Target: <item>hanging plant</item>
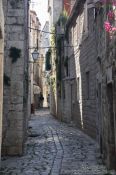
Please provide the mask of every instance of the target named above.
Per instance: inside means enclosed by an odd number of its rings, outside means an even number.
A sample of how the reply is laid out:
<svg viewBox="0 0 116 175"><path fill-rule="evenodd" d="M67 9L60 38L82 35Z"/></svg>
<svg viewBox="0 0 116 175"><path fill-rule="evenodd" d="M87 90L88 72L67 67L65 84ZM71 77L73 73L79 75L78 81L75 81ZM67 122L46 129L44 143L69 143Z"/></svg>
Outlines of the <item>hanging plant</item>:
<svg viewBox="0 0 116 175"><path fill-rule="evenodd" d="M107 33L108 32L116 30L115 26L114 28L113 26L114 25L112 25L115 18L115 14L114 14L113 10L110 10L107 14L107 18L108 20L104 22L104 27Z"/></svg>
<svg viewBox="0 0 116 175"><path fill-rule="evenodd" d="M4 85L9 86L10 86L10 80L11 82L10 77L8 77L4 72Z"/></svg>
<svg viewBox="0 0 116 175"><path fill-rule="evenodd" d="M116 31L116 27L114 22L115 20L115 16L116 2L115 0L101 0L102 4L102 5L106 5L107 13L107 19L104 23L104 27L105 31L111 34L112 34Z"/></svg>
<svg viewBox="0 0 116 175"><path fill-rule="evenodd" d="M110 10L107 15L108 16L108 20L112 22L115 18L115 15L113 11L111 10Z"/></svg>
<svg viewBox="0 0 116 175"><path fill-rule="evenodd" d="M19 49L15 47L11 47L10 50L10 54L9 55L12 59L12 63L14 63L18 60L17 59L21 57L21 49Z"/></svg>

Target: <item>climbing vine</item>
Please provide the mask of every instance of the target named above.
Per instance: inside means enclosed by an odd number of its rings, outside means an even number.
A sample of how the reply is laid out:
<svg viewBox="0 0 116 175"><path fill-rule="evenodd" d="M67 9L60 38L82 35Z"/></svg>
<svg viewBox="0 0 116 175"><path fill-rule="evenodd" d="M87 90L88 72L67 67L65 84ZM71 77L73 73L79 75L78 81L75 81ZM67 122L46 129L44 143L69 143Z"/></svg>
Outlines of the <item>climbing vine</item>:
<svg viewBox="0 0 116 175"><path fill-rule="evenodd" d="M49 49L46 53L46 64L45 62L46 67L45 65L46 71L50 71L51 69L51 52L52 54L51 49Z"/></svg>
<svg viewBox="0 0 116 175"><path fill-rule="evenodd" d="M53 76L51 79L51 84L54 94L56 91L56 80Z"/></svg>
<svg viewBox="0 0 116 175"><path fill-rule="evenodd" d="M62 50L62 44L64 41L64 37L61 33L61 35L57 36L56 43L57 50L58 60L58 71L60 74L61 71L61 67L60 69L61 63L61 61L62 57L61 59L62 52L61 54ZM65 30L65 26L68 18L68 14L66 10L64 10L60 15L59 20L58 18L57 25L58 25ZM62 77L60 76L59 76L60 78Z"/></svg>
<svg viewBox="0 0 116 175"><path fill-rule="evenodd" d="M65 25L67 21L68 16L66 11L64 10L59 17L59 18L55 26L52 28L51 33L52 33L51 38L51 43L50 41L51 45L52 49L51 48L52 52L52 65L54 61L56 68L56 76L55 80L54 78L51 79L51 83L55 93L56 87L56 78L57 80L57 86L59 94L59 95L61 94L62 74L61 66L62 62L62 48L64 40L64 36L63 32L65 29ZM61 33L57 31L59 26L61 30Z"/></svg>
<svg viewBox="0 0 116 175"><path fill-rule="evenodd" d="M56 34L55 33L55 27L52 27L51 31L51 35L50 40L51 47L55 47Z"/></svg>
<svg viewBox="0 0 116 175"><path fill-rule="evenodd" d="M61 54L62 50L62 44L63 38L64 37L60 36L58 37L57 38L56 44L57 48L57 80L61 82L61 61L62 57L61 59L62 52Z"/></svg>

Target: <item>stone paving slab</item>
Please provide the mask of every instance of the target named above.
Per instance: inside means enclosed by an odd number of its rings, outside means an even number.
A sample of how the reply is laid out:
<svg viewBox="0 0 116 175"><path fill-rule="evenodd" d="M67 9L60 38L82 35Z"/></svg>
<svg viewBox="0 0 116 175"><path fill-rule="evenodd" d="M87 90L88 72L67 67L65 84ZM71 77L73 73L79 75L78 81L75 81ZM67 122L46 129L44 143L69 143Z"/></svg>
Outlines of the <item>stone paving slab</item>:
<svg viewBox="0 0 116 175"><path fill-rule="evenodd" d="M111 175L116 175L116 172L110 172L110 174L106 174L108 173L105 167L102 163L102 160L99 158L100 156L96 142L86 135L77 129L66 124L59 122L52 117L47 110L41 110L31 117L31 119L29 122L28 137L27 141L25 145L25 154L21 157L2 157L2 167L0 171L0 175L108 175L113 174Z"/></svg>

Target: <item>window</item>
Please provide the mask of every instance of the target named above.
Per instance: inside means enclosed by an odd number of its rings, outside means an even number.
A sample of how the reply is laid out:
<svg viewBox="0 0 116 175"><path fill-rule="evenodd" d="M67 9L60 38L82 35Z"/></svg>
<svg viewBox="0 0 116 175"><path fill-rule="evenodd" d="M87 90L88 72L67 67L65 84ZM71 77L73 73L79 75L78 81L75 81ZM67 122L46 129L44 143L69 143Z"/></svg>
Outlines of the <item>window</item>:
<svg viewBox="0 0 116 175"><path fill-rule="evenodd" d="M86 95L87 99L89 99L90 93L90 75L89 71L87 72L86 73Z"/></svg>
<svg viewBox="0 0 116 175"><path fill-rule="evenodd" d="M77 99L79 102L80 98L80 80L78 76L77 81Z"/></svg>

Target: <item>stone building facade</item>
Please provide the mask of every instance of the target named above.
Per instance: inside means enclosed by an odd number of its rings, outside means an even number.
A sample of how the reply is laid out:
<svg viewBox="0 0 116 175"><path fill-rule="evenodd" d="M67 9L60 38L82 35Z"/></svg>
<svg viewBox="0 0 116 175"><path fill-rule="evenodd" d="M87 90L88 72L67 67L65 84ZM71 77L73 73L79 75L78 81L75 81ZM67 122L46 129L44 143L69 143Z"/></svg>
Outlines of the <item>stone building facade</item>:
<svg viewBox="0 0 116 175"><path fill-rule="evenodd" d="M50 33L49 21L46 21L44 26L42 30L44 32L40 33L42 34L41 39L42 55L43 53L44 57L45 55L48 50L50 46L50 35L49 31Z"/></svg>
<svg viewBox="0 0 116 175"><path fill-rule="evenodd" d="M4 114L3 121L3 136L2 153L5 155L22 155L23 151L23 147L26 136L27 123L28 117L28 57L29 59L28 50L29 46L28 41L28 15L29 4L28 0L21 0L17 1L11 0L4 0L3 3L4 7L5 21L5 37L4 60L4 109L3 116Z"/></svg>
<svg viewBox="0 0 116 175"><path fill-rule="evenodd" d="M61 75L60 85L57 86L57 96L59 103L58 108L57 115L61 120L74 123L76 125L86 133L95 139L96 139L100 146L101 153L109 169L110 168L116 168L116 129L115 131L116 123L116 103L115 99L116 91L116 63L115 65L116 52L115 43L116 39L114 33L108 34L104 29L104 22L107 17L107 11L106 4L102 5L101 1L83 0L76 0L72 10L65 27L66 29L65 34L62 38L60 45L61 49L60 55L61 59L60 65L61 65L60 71ZM115 7L112 6L112 8L115 12Z"/></svg>
<svg viewBox="0 0 116 175"><path fill-rule="evenodd" d="M55 59L55 55L54 42L53 40L55 31L55 25L58 20L61 13L63 9L63 1L61 0L48 0L48 5L49 21L49 27L50 27L49 31L54 34L52 35L51 33L50 38L50 45L52 48L51 62L52 66L51 71L49 77L50 75L50 83L51 81L50 86L50 111L52 115L56 116L57 107L56 92L55 87L53 90L52 82L55 81L56 81L56 74Z"/></svg>
<svg viewBox="0 0 116 175"><path fill-rule="evenodd" d="M48 48L45 47L49 47L49 25L48 20L46 23L43 29L45 32L41 32L41 25L38 18L36 13L34 10L30 10L30 27L29 31L30 45L30 80L31 86L30 84L31 90L30 89L31 99L31 107L37 109L38 109L43 106L46 107L47 107L47 100L46 87L47 89L45 82L46 78L45 77L45 54L48 49ZM39 55L38 60L34 62L32 56L32 52L36 49L38 49ZM40 98L40 94L41 92L44 98L43 104L41 106Z"/></svg>
<svg viewBox="0 0 116 175"><path fill-rule="evenodd" d="M55 88L54 83L55 81L57 85L56 74L57 74L56 71L56 51L54 47L55 47L55 44L53 40L57 21L58 21L60 16L63 11L63 10L67 11L68 15L70 13L73 7L75 0L63 0L65 1L59 0L48 0L48 8L50 29L49 31L51 32L50 41L50 46L52 47L52 51L51 62L52 66L50 74L50 80L51 78L50 83L51 81L50 90L50 108L51 114L54 114L52 115L57 116L57 115L58 110L59 112L61 111L57 109L60 105L61 104L60 101L58 101L56 93L57 93L56 90L56 86ZM56 35L55 38L57 37Z"/></svg>
<svg viewBox="0 0 116 175"><path fill-rule="evenodd" d="M44 60L43 61L43 77L42 75L43 79L43 88L42 92L43 90L44 101L43 105L44 107L48 107L48 101L47 103L48 94L50 93L49 90L49 85L47 76L49 75L49 71L48 73L45 68L46 66L45 67L46 59L46 54L49 49L50 45L50 35L49 31L50 33L49 21L46 21L44 26L42 30L43 31L42 33L41 42L42 40L41 44L41 48L42 46L41 52L43 56Z"/></svg>
<svg viewBox="0 0 116 175"><path fill-rule="evenodd" d="M96 122L97 124L96 117L96 84L95 79L97 71L97 66L96 68L97 60L93 58L97 57L95 40L94 29L92 31L92 27L94 24L94 17L92 14L94 13L94 9L92 5L88 5L87 2L83 5L76 1L75 5L69 18L67 24L68 34L67 34L69 38L68 39L67 47L65 49L65 53L64 58L65 60L67 55L68 57L68 72L66 78L65 76L63 80L64 82L64 87L66 84L67 90L66 90L70 95L70 100L63 98L65 99L66 105L64 108L66 109L66 113L63 115L65 116L70 120L76 122L77 125L81 128L87 133L93 137L96 138L96 128L97 130ZM74 12L78 7L78 11L81 11L80 14L74 16ZM88 28L87 24L88 25L89 23L90 27ZM85 9L82 11L81 7ZM71 111L67 112L67 109ZM71 108L68 107L71 105ZM75 17L75 19L72 18ZM88 14L91 13L90 15ZM66 97L67 98L67 94Z"/></svg>
<svg viewBox="0 0 116 175"><path fill-rule="evenodd" d="M56 25L56 49L57 47L56 56L56 73L57 89L57 110L56 108L57 117L61 120L66 121L70 121L71 119L71 101L70 91L67 91L66 100L67 100L66 103L64 102L65 94L64 79L65 78L68 76L67 71L64 65L65 59L68 55L68 51L70 53L70 47L66 46L68 45L65 46L66 42L64 41L65 39L65 33L64 35L65 30L64 30L66 23L66 21L70 15L73 11L73 7L75 2L75 0L64 0L63 3L63 13L61 13L61 14L58 21ZM66 108L67 108L65 111L65 104L67 105ZM60 47L59 45L60 42ZM65 51L66 50L67 50L67 52ZM70 80L69 81L70 83Z"/></svg>
<svg viewBox="0 0 116 175"><path fill-rule="evenodd" d="M38 82L38 80L39 72L36 71L39 71L39 68L37 63L33 61L32 54L32 52L36 49L38 49L39 54L40 53L40 49L39 48L41 44L41 34L40 29L41 31L41 25L37 16L36 12L34 10L30 10L29 15L29 23L30 27L29 32L29 49L30 47L29 52L29 72L30 82L29 89L30 95L31 111L33 113L34 108L37 108L37 103L39 102L35 102L38 97L38 96L40 92L40 88ZM34 90L35 88L36 89L35 91L37 92L34 92ZM37 97L34 97L35 96Z"/></svg>
<svg viewBox="0 0 116 175"><path fill-rule="evenodd" d="M101 151L102 154L106 164L107 164L108 168L112 168L116 169L116 30L108 32L103 29L103 21L107 19L108 17L109 11L112 11L114 13L115 17L112 22L112 26L116 27L116 5L110 4L112 5L106 3L104 9L101 5L97 10L96 8L96 29L95 33L96 35L97 61L98 71L96 77L96 85L97 93L96 97L97 103L97 109L98 125L97 130L98 128L98 140L100 145Z"/></svg>
<svg viewBox="0 0 116 175"><path fill-rule="evenodd" d="M3 5L2 0L0 0L0 160L1 158L1 153L2 137L2 126L3 110L3 67L4 51L4 18L3 9Z"/></svg>
<svg viewBox="0 0 116 175"><path fill-rule="evenodd" d="M37 60L35 65L34 66L34 100L35 108L38 109L42 107L44 107L44 101L46 101L45 97L46 97L44 93L45 93L44 90L45 86L44 88L44 82L45 78L44 75L45 71L44 66L45 68L44 64L45 66L45 59L43 55L41 53L38 60ZM44 98L44 99L42 102L40 99L41 93Z"/></svg>

